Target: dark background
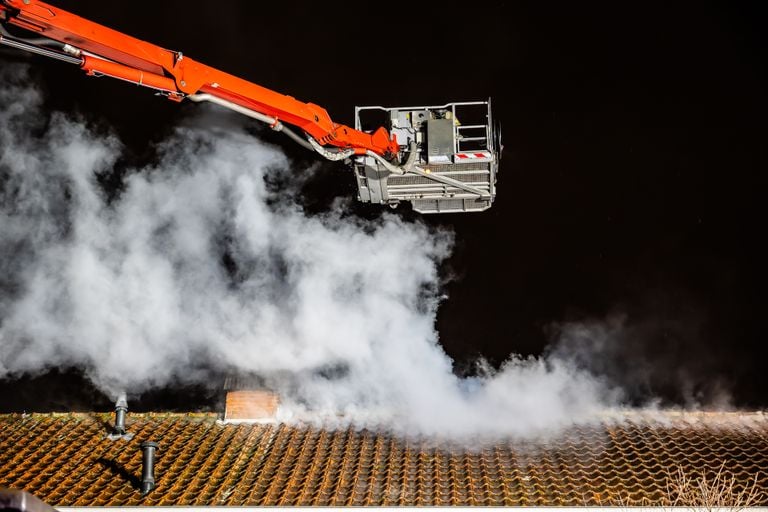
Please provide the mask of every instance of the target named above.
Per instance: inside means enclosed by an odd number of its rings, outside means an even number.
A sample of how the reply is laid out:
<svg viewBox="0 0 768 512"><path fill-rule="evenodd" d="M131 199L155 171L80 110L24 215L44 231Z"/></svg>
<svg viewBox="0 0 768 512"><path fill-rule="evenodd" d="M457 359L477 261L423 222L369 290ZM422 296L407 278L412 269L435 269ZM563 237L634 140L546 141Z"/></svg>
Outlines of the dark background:
<svg viewBox="0 0 768 512"><path fill-rule="evenodd" d="M496 204L487 213L423 217L429 225L450 227L456 232L457 250L445 267L447 296L437 319L441 342L460 374L473 371L471 363L480 355L497 365L511 354L541 354L564 322L612 322L621 317L624 327L600 352L581 361L623 386L635 404L654 396L670 404L711 403L726 389L734 406L768 406L768 381L764 377L767 351L764 332L766 276L765 228L767 76L764 2L719 5L655 3L470 2L461 10L428 2L388 3L254 2L247 0L222 2L57 0L54 4L97 22L172 49L275 90L324 106L338 122L351 123L354 105L410 105L493 98L495 117L501 122L505 145ZM128 84L87 78L76 68L32 56L31 61L51 108L79 114L99 129L115 131L128 147L122 168L152 160L153 145L196 106L173 104ZM86 385L76 372L57 373L0 384L0 410L109 407L108 401ZM355 196L354 178L341 164L323 164L304 190L310 210L323 210L336 195ZM208 407L215 393L203 389L163 390L144 396L139 407ZM263 135L301 162L316 159L271 134ZM356 204L354 213L374 218L382 208ZM3 50L0 62L23 59Z"/></svg>

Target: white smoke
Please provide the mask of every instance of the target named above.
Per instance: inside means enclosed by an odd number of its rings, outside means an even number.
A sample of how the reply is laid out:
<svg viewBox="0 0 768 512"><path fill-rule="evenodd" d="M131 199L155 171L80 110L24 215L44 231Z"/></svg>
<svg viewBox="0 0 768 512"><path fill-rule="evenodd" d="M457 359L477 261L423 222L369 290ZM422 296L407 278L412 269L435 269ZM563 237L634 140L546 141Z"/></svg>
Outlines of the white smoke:
<svg viewBox="0 0 768 512"><path fill-rule="evenodd" d="M450 360L439 346L434 326L439 299L438 265L449 255L453 236L387 214L373 222L335 212L309 217L288 193L270 190L264 179L285 173L301 174L280 152L237 130L181 128L162 145L158 165L129 172L119 196L109 200L98 183L99 174L110 172L121 153L119 140L97 134L78 121L42 112L40 95L17 67L0 75L0 379L59 366L79 367L105 392L139 392L156 386L204 380L209 369L262 374L282 396L282 414L286 420L340 417L359 425L378 425L398 431L460 438L536 434L584 419L604 404L604 389L593 377L557 360L511 360L501 370L470 379L455 378Z"/></svg>

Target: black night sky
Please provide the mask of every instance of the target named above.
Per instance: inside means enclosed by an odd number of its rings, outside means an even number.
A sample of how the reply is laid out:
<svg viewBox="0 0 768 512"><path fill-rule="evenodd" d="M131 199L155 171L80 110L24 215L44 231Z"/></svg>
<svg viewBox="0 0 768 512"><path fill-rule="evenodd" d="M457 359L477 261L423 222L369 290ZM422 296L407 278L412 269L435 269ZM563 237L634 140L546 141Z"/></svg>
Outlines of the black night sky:
<svg viewBox="0 0 768 512"><path fill-rule="evenodd" d="M681 378L694 387L686 391L707 400L715 382L729 390L736 407L768 406L765 333L766 293L765 205L768 131L766 4L693 3L473 2L461 10L424 2L397 3L257 2L242 0L224 2L53 0L54 4L92 20L168 48L270 88L324 106L337 122L351 123L354 105L412 105L492 98L505 145L495 206L486 213L424 217L425 222L455 230L457 247L444 272L450 279L437 322L442 344L462 373L478 355L498 365L512 353L541 355L558 323L624 318L625 332L603 358L612 361L613 378L628 386L633 400L661 397L668 403L682 402ZM76 67L1 50L0 63L20 60L32 63L52 109L70 112L119 135L129 149L121 165L127 168L153 159L153 145L196 106L171 103L125 83L85 77ZM74 375L54 375L0 384L0 410L110 407ZM304 191L310 208L321 210L337 195L356 195L354 180L344 165L323 163ZM174 407L175 391L167 390L145 397L144 407ZM298 161L313 162L314 156L277 136L266 135ZM183 405L205 407L211 396L198 389ZM634 381L633 366L651 368L648 381ZM382 207L357 205L356 214L375 217Z"/></svg>

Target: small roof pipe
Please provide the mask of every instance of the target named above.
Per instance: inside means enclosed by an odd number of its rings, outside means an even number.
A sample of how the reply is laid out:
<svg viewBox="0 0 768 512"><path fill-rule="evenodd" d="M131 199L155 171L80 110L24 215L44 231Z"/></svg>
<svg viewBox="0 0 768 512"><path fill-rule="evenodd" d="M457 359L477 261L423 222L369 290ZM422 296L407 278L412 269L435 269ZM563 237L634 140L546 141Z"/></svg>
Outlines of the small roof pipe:
<svg viewBox="0 0 768 512"><path fill-rule="evenodd" d="M155 451L160 447L157 443L149 441L141 443L141 448L143 452L143 457L142 478L140 490L142 495L147 495L155 486L154 467Z"/></svg>
<svg viewBox="0 0 768 512"><path fill-rule="evenodd" d="M113 429L113 434L116 435L121 436L126 434L125 419L128 408L126 393L119 393L115 406L115 423Z"/></svg>

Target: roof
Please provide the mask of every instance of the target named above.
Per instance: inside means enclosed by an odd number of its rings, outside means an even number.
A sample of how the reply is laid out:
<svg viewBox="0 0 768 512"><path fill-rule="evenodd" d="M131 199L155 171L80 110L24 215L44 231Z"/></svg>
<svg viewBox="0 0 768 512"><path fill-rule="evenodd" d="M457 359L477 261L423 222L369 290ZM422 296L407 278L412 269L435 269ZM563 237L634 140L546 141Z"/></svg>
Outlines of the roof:
<svg viewBox="0 0 768 512"><path fill-rule="evenodd" d="M624 415L604 418L593 426L575 426L554 439L535 441L508 441L474 450L425 439L409 440L367 430L328 430L311 426L224 424L213 414L129 414L128 427L133 439L110 441L105 435L112 418L110 414L28 414L0 415L0 486L27 490L54 506L213 505L586 505L660 501L667 495L668 475L681 468L690 476L716 472L721 468L735 479L738 490L756 481L761 490L768 490L768 416L761 414L716 413L702 414ZM140 442L150 440L160 443L156 464L157 487L144 498L137 490L141 473Z"/></svg>

